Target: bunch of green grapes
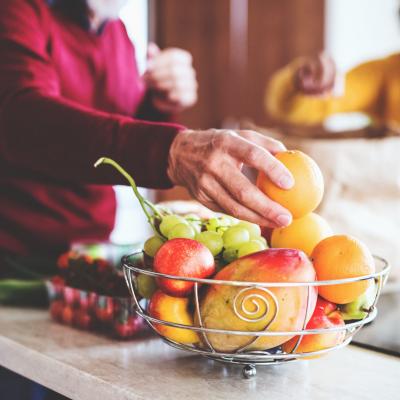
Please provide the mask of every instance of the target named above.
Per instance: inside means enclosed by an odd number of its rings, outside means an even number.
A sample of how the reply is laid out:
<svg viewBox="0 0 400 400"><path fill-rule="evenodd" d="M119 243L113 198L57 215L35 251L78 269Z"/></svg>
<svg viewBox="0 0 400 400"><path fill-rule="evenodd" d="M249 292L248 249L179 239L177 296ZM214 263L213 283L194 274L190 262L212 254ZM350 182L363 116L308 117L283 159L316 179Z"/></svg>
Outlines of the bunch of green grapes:
<svg viewBox="0 0 400 400"><path fill-rule="evenodd" d="M165 241L177 238L185 238L197 240L203 244L208 248L215 258L224 263L228 263L240 257L266 249L267 245L266 241L261 235L261 230L258 225L245 221L241 221L229 216L224 215L209 219L201 219L195 215L191 214L186 216L170 215L163 216L158 228L160 235L149 238L144 245L144 251L148 256L153 257Z"/></svg>

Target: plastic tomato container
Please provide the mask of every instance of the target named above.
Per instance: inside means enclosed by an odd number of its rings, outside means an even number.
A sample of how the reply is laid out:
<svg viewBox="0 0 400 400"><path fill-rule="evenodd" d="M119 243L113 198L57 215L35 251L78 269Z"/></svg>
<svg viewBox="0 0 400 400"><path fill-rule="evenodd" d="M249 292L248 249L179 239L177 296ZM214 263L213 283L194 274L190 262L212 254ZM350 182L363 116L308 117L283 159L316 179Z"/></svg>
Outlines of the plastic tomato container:
<svg viewBox="0 0 400 400"><path fill-rule="evenodd" d="M135 311L135 305L132 297L112 297L66 286L60 278L54 277L53 279L46 282L50 304L50 314L53 320L63 324L72 326L76 328L88 331L93 331L109 335L119 339L129 339L141 332L148 329L142 317L138 316Z"/></svg>

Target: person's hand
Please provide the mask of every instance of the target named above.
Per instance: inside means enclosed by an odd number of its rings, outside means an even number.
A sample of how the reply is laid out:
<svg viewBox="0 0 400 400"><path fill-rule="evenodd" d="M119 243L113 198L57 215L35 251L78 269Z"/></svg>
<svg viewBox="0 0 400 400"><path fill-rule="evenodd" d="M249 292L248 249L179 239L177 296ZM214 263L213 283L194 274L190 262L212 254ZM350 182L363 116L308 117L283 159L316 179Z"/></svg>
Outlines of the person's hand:
<svg viewBox="0 0 400 400"><path fill-rule="evenodd" d="M176 113L194 105L197 100L197 90L198 86L195 71L192 65L192 57L190 53L184 50L176 48L169 48L161 51L154 43L150 43L148 50L148 66L144 76L144 80L148 88L152 90L153 96L152 98L154 107L162 112L169 113Z"/></svg>
<svg viewBox="0 0 400 400"><path fill-rule="evenodd" d="M283 189L289 189L293 184L293 177L283 164L274 157L274 153L285 150L284 144L250 130L237 131L212 129L204 131L185 130L179 133L172 143L169 155L168 175L174 184L185 186L197 200L212 210L225 212L238 218L269 227L288 226L291 222L291 214L284 208L270 199L246 178L241 170L244 164L263 172L274 182Z"/></svg>
<svg viewBox="0 0 400 400"><path fill-rule="evenodd" d="M294 79L294 83L297 90L304 94L318 96L330 93L333 89L335 83L336 71L335 63L331 57L322 53L317 56L305 58L300 64L295 73Z"/></svg>

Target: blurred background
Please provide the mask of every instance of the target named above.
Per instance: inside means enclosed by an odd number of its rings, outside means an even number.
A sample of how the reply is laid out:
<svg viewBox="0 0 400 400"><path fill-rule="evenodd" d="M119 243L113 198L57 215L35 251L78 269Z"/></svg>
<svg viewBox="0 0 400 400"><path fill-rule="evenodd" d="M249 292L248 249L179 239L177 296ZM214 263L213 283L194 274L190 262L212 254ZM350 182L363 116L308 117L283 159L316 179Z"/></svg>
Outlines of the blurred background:
<svg viewBox="0 0 400 400"><path fill-rule="evenodd" d="M345 74L348 70L364 61L386 56L400 49L399 0L327 0L323 1L307 0L193 0L189 2L178 0L129 0L121 16L136 47L140 69L145 69L147 42L153 41L163 48L172 46L187 49L192 53L199 83L199 99L196 106L179 116L179 122L194 128L224 127L235 128L244 123L254 124L258 127L278 127L267 113L264 103L266 85L274 73L297 57L315 55L324 50L332 56L337 66L339 74ZM147 235L147 225L137 210L127 188L116 188L120 205L113 240L117 242L130 242L140 240ZM172 190L149 194L159 200L186 199L190 197L181 187ZM340 130L354 125L354 118L336 120ZM132 226L125 221L141 221ZM330 119L330 126L335 125L335 120ZM356 118L355 127L360 122Z"/></svg>

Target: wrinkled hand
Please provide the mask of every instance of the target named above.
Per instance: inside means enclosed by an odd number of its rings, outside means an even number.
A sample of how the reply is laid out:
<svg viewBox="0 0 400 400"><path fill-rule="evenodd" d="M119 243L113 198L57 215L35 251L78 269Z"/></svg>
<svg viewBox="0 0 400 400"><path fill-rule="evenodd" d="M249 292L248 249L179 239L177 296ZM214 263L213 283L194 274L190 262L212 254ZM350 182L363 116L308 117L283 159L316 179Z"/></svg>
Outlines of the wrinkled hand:
<svg viewBox="0 0 400 400"><path fill-rule="evenodd" d="M184 50L176 48L169 48L161 51L154 43L150 43L148 50L148 67L144 75L144 80L148 88L152 90L153 94L153 104L159 111L167 113L176 113L194 105L197 100L197 90L198 86L195 71L192 65L192 57L190 53Z"/></svg>
<svg viewBox="0 0 400 400"><path fill-rule="evenodd" d="M294 81L295 87L301 92L307 95L313 95L317 96L326 94L332 91L335 83L336 71L335 63L331 57L322 53L319 56L313 57L305 58L298 68L295 74Z"/></svg>
<svg viewBox="0 0 400 400"><path fill-rule="evenodd" d="M174 140L170 149L168 175L174 184L185 186L197 200L212 210L221 211L242 219L264 226L272 227L285 226L291 223L291 214L284 208L270 199L246 178L241 171L244 164L264 172L274 182L283 189L289 189L293 184L293 177L283 164L274 157L274 153L285 150L284 144L250 130L237 131L212 129L204 131L185 130L178 134Z"/></svg>

